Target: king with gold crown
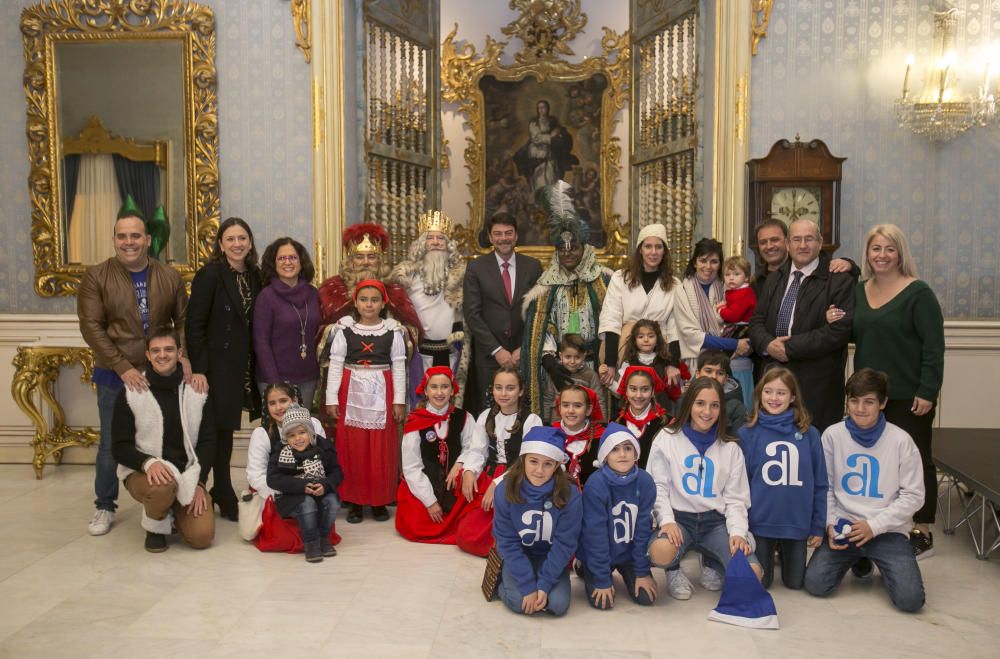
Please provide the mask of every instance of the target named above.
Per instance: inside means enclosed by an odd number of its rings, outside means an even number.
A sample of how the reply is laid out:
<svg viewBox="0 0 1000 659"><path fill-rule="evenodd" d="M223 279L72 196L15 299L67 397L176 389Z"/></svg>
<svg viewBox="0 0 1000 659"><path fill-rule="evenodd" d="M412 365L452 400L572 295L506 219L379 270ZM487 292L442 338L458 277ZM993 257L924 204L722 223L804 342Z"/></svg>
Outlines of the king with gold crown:
<svg viewBox="0 0 1000 659"><path fill-rule="evenodd" d="M463 282L465 274L465 262L451 236L452 220L441 211L433 210L425 213L419 218L418 229L419 234L409 248L407 258L396 265L389 277L390 281L404 287L420 321L421 338L418 348L410 362L409 381L415 385L421 381L425 371L432 366L449 366L455 374L463 392L469 357L463 324ZM411 391L411 404L416 402L415 392Z"/></svg>

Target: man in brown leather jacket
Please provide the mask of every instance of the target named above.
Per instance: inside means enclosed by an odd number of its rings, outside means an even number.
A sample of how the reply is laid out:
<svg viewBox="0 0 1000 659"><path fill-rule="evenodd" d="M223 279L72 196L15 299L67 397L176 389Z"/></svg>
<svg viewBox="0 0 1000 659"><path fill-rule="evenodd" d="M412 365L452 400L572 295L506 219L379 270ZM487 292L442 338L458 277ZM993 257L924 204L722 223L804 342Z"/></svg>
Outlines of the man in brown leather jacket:
<svg viewBox="0 0 1000 659"><path fill-rule="evenodd" d="M177 270L147 257L151 240L144 219L133 212L123 212L114 225L113 236L115 256L86 269L78 293L78 315L82 336L95 353L95 367L92 379L97 389L100 424L100 441L96 465L95 490L95 514L88 527L91 536L108 533L113 522L119 485L116 475L116 464L111 451L111 427L115 401L123 385L136 392L148 390L148 382L140 369L145 365L145 338L148 332L166 328L182 329L187 303L187 293ZM190 374L190 368L185 359L184 373Z"/></svg>

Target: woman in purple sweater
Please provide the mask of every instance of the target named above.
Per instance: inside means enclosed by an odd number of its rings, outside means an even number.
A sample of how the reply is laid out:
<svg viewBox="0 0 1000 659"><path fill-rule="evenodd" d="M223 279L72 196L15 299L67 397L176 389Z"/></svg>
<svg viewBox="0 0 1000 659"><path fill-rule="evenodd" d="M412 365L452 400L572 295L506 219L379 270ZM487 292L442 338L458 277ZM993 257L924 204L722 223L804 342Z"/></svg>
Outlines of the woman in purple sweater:
<svg viewBox="0 0 1000 659"><path fill-rule="evenodd" d="M316 337L320 320L319 299L317 289L310 283L316 274L308 252L300 243L289 237L282 237L270 244L265 251L261 266L264 287L255 302L253 333L257 384L262 393L270 383L285 381L293 384L298 388L303 406L311 409L319 375L319 368L316 351Z"/></svg>

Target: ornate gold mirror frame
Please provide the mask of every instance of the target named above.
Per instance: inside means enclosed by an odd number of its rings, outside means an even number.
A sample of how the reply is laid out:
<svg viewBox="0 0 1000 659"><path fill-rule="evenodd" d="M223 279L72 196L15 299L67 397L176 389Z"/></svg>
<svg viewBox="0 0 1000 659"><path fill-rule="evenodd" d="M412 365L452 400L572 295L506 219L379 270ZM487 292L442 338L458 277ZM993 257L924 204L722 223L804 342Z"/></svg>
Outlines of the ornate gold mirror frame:
<svg viewBox="0 0 1000 659"><path fill-rule="evenodd" d="M486 75L502 82L516 82L530 76L538 81L579 82L601 73L608 80L601 99L600 138L600 197L601 219L606 235L605 247L595 249L601 261L617 268L625 259L630 231L629 223L623 224L613 207L614 193L621 174L622 149L618 138L612 134L619 112L628 101L629 77L629 38L605 27L601 41L602 55L574 63L562 60L554 53L571 54L568 43L586 24L586 15L579 13L579 0L561 0L555 3L512 2L511 6L520 10L520 17L502 30L506 35L518 37L524 44L523 51L515 55L515 64L507 66L499 63L507 43L487 36L484 52L479 55L472 44L457 45L457 24L442 44L442 99L457 104L473 136L467 137L464 158L469 177L468 185L471 195L469 225L455 228L455 238L465 253L473 255L488 252L480 246L479 237L484 225L486 154L486 122L484 100L480 82ZM518 251L547 260L553 248L544 246L520 246Z"/></svg>
<svg viewBox="0 0 1000 659"><path fill-rule="evenodd" d="M182 40L184 100L185 164L187 263L174 266L187 281L209 256L219 221L218 150L214 14L210 8L181 0L53 0L23 9L20 24L24 44L25 66L23 82L27 103L27 134L30 165L29 188L32 204L31 232L36 273L35 291L45 297L75 295L86 266L65 263L64 228L57 202L61 197L60 157L58 139L55 58L55 45L59 42L88 42L137 41L153 39Z"/></svg>

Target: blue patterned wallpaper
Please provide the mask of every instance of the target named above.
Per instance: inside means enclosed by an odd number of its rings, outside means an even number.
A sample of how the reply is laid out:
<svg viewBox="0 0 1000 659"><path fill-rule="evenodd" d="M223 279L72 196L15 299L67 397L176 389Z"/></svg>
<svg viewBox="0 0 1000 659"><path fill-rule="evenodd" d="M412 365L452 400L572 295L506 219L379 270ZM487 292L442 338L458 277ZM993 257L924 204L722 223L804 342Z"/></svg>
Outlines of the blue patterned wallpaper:
<svg viewBox="0 0 1000 659"><path fill-rule="evenodd" d="M217 37L216 65L218 74L221 217L242 216L254 228L259 249L278 236L291 235L312 248L312 112L310 68L294 45L294 30L287 0L200 0L215 10ZM21 8L35 3L22 1L0 4L0 90L0 224L0 313L62 313L75 311L75 298L40 298L33 292L33 264L30 246L30 204L27 185L28 166L25 132L25 103L21 80L23 69L23 48L19 25Z"/></svg>
<svg viewBox="0 0 1000 659"><path fill-rule="evenodd" d="M752 63L750 118L751 157L763 157L775 141L800 134L803 140L822 138L836 155L848 157L843 176L840 254L860 260L867 229L879 222L893 222L907 231L920 277L928 281L936 292L948 319L992 319L1000 317L1000 261L997 256L1000 210L1000 127L974 128L945 144L936 144L897 126L892 103L900 95L906 53L914 52L918 63L930 57L933 29L932 2L907 0L776 0L767 35ZM958 0L953 4L963 11L957 26L956 49L960 85L969 90L981 83L983 49L1000 41L1000 0ZM911 77L911 90L920 90L921 77Z"/></svg>

